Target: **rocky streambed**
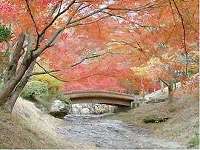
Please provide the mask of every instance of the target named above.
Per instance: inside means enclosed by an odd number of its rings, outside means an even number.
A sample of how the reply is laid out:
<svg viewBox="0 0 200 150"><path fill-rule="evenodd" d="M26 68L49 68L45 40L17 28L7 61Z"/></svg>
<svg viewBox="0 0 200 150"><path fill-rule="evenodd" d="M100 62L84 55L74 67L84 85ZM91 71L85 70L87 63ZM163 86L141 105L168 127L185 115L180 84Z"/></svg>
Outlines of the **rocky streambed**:
<svg viewBox="0 0 200 150"><path fill-rule="evenodd" d="M127 149L146 148L144 149L151 148L159 148L157 149L165 148L163 149L170 148L184 148L178 144L177 143L168 141L154 137L147 129L137 127L133 125L129 124L127 124L119 120L115 120L109 119L109 118L108 114L101 115L81 114L70 114L72 115L67 115L64 120L66 125L65 127L57 127L56 132L70 140L75 141L81 144L95 145L97 148L116 149Z"/></svg>
<svg viewBox="0 0 200 150"><path fill-rule="evenodd" d="M32 103L28 101L20 99L15 106L13 113L13 117L18 118L18 120L25 124L28 129L41 136L47 141L49 139L53 140L56 144L56 148L81 149L92 149L96 148L111 149L130 149L143 148L147 149L151 148L158 149L165 148L163 149L172 148L176 149L179 148L185 148L177 143L156 138L146 129L138 127L132 124L128 124L119 120L116 116L114 120L111 116L117 114L113 113L93 114L88 114L87 115L88 111L83 111L87 114L71 114L67 115L64 119L58 119L43 112L39 109Z"/></svg>

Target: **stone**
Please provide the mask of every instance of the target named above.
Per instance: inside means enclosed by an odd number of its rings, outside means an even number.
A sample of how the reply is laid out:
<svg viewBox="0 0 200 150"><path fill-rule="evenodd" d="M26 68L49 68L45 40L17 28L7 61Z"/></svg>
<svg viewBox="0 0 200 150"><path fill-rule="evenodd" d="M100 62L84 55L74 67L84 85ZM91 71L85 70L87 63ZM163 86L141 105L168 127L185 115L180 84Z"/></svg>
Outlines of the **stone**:
<svg viewBox="0 0 200 150"><path fill-rule="evenodd" d="M81 114L89 114L90 112L89 108L82 108L81 110Z"/></svg>
<svg viewBox="0 0 200 150"><path fill-rule="evenodd" d="M55 117L58 118L64 118L64 116L68 114L70 110L70 106L64 102L60 100L54 100L51 105L49 110L49 114L50 114Z"/></svg>
<svg viewBox="0 0 200 150"><path fill-rule="evenodd" d="M114 111L116 107L117 106L112 106L104 104L98 104L88 103L84 104L85 103L81 104L73 104L72 106L71 113L78 114L101 114L105 113L114 112Z"/></svg>
<svg viewBox="0 0 200 150"><path fill-rule="evenodd" d="M149 100L144 103L150 104L148 103L157 103L164 102L168 99L166 98L160 97L162 98L149 98Z"/></svg>

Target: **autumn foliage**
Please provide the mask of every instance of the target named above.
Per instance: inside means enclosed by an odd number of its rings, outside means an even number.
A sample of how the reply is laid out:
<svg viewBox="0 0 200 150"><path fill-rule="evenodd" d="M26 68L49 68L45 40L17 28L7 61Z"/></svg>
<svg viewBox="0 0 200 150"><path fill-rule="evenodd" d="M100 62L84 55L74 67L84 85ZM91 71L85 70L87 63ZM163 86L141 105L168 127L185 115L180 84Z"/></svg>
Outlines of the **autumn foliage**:
<svg viewBox="0 0 200 150"><path fill-rule="evenodd" d="M2 24L11 25L13 33L12 38L10 42L14 44L21 32L26 32L28 38L26 42L31 42L31 49L36 50L45 47L54 34L60 29L64 29L60 33L48 47L38 55L37 61L42 66L48 70L58 70L50 74L64 82L63 90L67 91L74 90L107 90L127 92L130 87L135 90L151 92L160 88L160 79L168 83L175 82L180 82L187 80L189 75L197 73L199 69L193 69L198 67L198 59L197 55L198 51L198 1L160 0L148 1L150 0L120 0L116 1L98 0L78 0L74 1L54 0L1 0L0 7L0 20ZM62 15L56 18L57 13L67 9ZM1 42L2 51L4 51L6 44ZM37 35L41 35L38 42ZM47 25L50 25L46 31Z"/></svg>

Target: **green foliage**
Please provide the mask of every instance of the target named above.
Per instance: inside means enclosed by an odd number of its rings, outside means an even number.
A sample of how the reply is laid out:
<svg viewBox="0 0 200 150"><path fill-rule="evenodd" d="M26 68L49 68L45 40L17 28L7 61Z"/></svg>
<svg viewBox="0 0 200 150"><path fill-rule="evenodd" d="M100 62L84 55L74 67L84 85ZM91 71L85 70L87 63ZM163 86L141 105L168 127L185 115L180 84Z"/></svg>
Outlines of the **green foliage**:
<svg viewBox="0 0 200 150"><path fill-rule="evenodd" d="M62 101L66 104L67 104L70 109L71 105L71 101L70 98L63 94L64 93L59 92L55 95L45 96L43 97L35 96L36 104L36 106L40 109L44 111L46 111L51 107L52 103L54 100L58 100Z"/></svg>
<svg viewBox="0 0 200 150"><path fill-rule="evenodd" d="M9 28L4 25L1 25L0 23L0 42L2 42L10 40L12 35L12 32L10 26Z"/></svg>
<svg viewBox="0 0 200 150"><path fill-rule="evenodd" d="M199 147L199 143L200 139L199 140L199 135L197 132L194 137L189 141L189 145L188 148L198 148Z"/></svg>
<svg viewBox="0 0 200 150"><path fill-rule="evenodd" d="M34 77L33 80L39 81L44 83L47 84L48 88L49 94L52 96L59 92L59 90L62 84L62 82L54 78L47 74L43 75L39 75Z"/></svg>
<svg viewBox="0 0 200 150"><path fill-rule="evenodd" d="M59 91L61 84L61 82L48 75L37 75L39 76L35 76L30 82L28 82L23 91L21 95L24 99L31 100L35 102L37 107L45 111L49 109L52 104L53 101L56 100L60 100L67 104L67 105L71 106L71 102L69 98L61 92Z"/></svg>
<svg viewBox="0 0 200 150"><path fill-rule="evenodd" d="M22 92L21 96L26 99L31 100L35 100L35 97L38 97L43 98L48 97L49 93L48 92L48 88L47 84L39 81L31 81L30 83L29 81Z"/></svg>
<svg viewBox="0 0 200 150"><path fill-rule="evenodd" d="M146 116L143 120L144 123L157 123L164 122L169 118L167 117L161 117L154 115L148 115L150 116Z"/></svg>
<svg viewBox="0 0 200 150"><path fill-rule="evenodd" d="M192 67L192 69L190 68L189 67L188 72L189 77L190 77L195 74L199 72L198 68L193 69Z"/></svg>

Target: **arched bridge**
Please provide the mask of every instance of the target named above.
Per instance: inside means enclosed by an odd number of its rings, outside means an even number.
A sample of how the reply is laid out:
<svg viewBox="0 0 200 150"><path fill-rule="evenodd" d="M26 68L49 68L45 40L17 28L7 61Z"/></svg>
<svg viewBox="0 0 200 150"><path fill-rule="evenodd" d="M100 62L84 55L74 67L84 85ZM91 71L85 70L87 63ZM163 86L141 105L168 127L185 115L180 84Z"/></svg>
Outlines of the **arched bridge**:
<svg viewBox="0 0 200 150"><path fill-rule="evenodd" d="M105 104L121 106L125 106L130 107L132 102L134 101L134 96L132 95L119 93L115 92L97 91L79 91L81 92L77 91L76 92L72 92L66 93L70 98L72 102L72 104L81 103L92 103Z"/></svg>

